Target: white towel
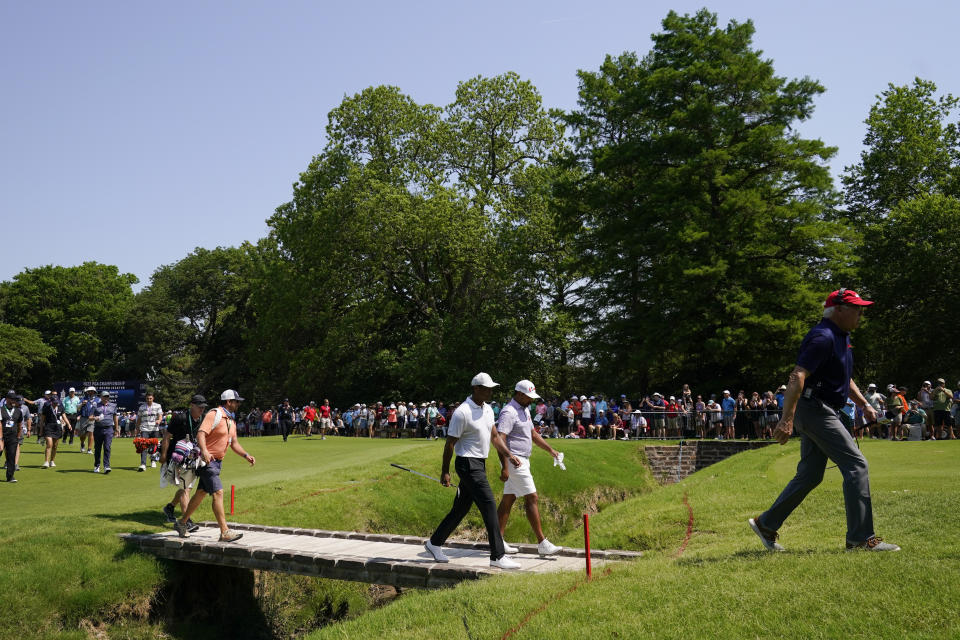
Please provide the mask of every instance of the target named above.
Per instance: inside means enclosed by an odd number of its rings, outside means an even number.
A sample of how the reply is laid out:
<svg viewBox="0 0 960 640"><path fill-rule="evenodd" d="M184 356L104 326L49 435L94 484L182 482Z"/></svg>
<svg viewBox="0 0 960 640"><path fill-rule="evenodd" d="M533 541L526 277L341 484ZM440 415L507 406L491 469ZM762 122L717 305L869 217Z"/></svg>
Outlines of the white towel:
<svg viewBox="0 0 960 640"><path fill-rule="evenodd" d="M564 452L559 452L557 457L554 458L553 463L555 467L558 466L565 471L566 469L564 462L563 463L564 457Z"/></svg>

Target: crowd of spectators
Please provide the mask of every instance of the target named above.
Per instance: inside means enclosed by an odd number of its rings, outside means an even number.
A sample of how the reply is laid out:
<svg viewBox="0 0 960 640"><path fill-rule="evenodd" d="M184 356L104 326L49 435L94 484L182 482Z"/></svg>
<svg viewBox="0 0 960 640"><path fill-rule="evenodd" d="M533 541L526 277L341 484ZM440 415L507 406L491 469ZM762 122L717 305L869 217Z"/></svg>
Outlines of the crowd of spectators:
<svg viewBox="0 0 960 640"><path fill-rule="evenodd" d="M686 383L675 396L655 392L637 397L575 394L565 398L541 398L531 410L535 425L542 437L592 439L770 439L782 412L784 384L775 391L695 394ZM357 403L342 410L328 401L293 404L287 399L277 405L261 409L257 407L237 417L238 434L244 436L283 435L285 440L289 434L359 437L401 437L444 438L449 417L459 402L413 401ZM934 383L925 380L913 396L905 385L888 384L881 394L876 384L870 383L864 396L880 416L877 422L866 423L861 409L848 400L845 410L855 436L896 440L954 439L960 404L960 381L955 392L947 388L942 377ZM50 391L35 399L19 397L17 404L25 415L21 437L36 437L38 444L53 440L51 464L55 461L57 439L70 446L78 439L81 452L93 454L94 411L112 404L108 394L100 395L90 386L80 395L72 388L62 394ZM149 397L136 411L113 408L116 418L115 438L158 437L173 415ZM47 416L62 416L63 426L59 433L46 428ZM140 466L156 466L157 450L149 449ZM493 400L492 409L498 417L502 401ZM45 403L55 410L43 412ZM0 398L0 407L8 401Z"/></svg>
<svg viewBox="0 0 960 640"><path fill-rule="evenodd" d="M735 395L728 390L707 395L695 394L686 383L677 394L666 396L659 392L637 397L575 394L565 398L541 398L531 410L536 427L542 436L554 438L613 439L665 438L770 439L782 412L784 386L763 392L739 390ZM311 415L328 415L329 428L323 427L326 434L354 437L421 437L431 439L444 437L448 417L459 403L401 401L357 403L342 410L324 401L318 410L315 402L296 407L286 400L277 406L264 409L256 408L240 419L239 428L243 435L298 433L303 435L322 434L320 422ZM921 438L955 438L953 426L960 408L960 381L956 392L947 389L941 377L935 386L926 380L912 399L907 399L908 388L889 384L886 395L878 393L876 384L869 384L866 396L881 417L876 423L866 424L861 410L849 400L845 410L857 436L893 439L917 439L917 428L910 429L905 425L923 423ZM490 403L497 417L503 402Z"/></svg>

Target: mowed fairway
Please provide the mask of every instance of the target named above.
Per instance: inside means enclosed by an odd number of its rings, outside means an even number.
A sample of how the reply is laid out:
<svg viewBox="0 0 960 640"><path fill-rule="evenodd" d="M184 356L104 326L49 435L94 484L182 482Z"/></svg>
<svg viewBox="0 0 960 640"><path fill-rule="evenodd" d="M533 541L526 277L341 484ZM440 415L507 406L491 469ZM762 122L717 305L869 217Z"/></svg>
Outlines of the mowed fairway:
<svg viewBox="0 0 960 640"><path fill-rule="evenodd" d="M635 637L943 638L960 636L957 605L959 544L955 539L960 501L956 487L960 448L955 442L897 443L867 441L862 445L870 462L877 533L905 548L898 554L843 553L844 517L838 472L834 468L780 531L788 553L765 554L744 521L768 506L792 474L799 451L798 443L740 454L672 486L657 489L643 464L642 445L636 443L554 440L554 446L567 453L568 471L560 472L543 452L534 452L533 469L541 493L545 532L559 544L582 546L579 513L600 508L590 520L594 548L644 549L644 559L619 565L586 584L579 574L499 577L436 592L410 592L386 606L317 631L311 638L499 638L512 629L518 638ZM0 484L3 513L0 542L6 553L0 568L0 637L86 637L94 625L107 637L195 637L186 629L173 630L144 616L156 591L177 567L125 549L116 532L162 530L160 508L174 493L158 487L157 469L137 474L138 457L130 440L115 441L114 472L106 477L91 473L93 457L67 447L58 457L58 469L41 470L40 446L26 443L17 485ZM243 445L259 459L255 469L230 453L224 463L223 484L237 486L236 521L335 529L352 529L428 535L449 507L453 492L389 466L394 461L437 476L442 445L437 441L295 438L284 444L277 438L243 439ZM533 540L520 509L511 517L507 540ZM482 523L474 510L457 533L460 537L482 537ZM689 519L684 493L693 512L693 533L681 556ZM212 519L208 503L194 519ZM492 458L487 467L493 480L499 467Z"/></svg>

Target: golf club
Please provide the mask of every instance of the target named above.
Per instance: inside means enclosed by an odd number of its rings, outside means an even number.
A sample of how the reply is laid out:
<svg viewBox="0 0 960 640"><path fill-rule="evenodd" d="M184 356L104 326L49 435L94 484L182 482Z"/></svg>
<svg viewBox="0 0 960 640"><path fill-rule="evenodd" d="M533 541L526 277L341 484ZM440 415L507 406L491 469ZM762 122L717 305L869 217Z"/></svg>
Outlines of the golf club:
<svg viewBox="0 0 960 640"><path fill-rule="evenodd" d="M390 463L390 465L397 468L436 482L441 483L440 479L432 476L421 473L400 465L395 463ZM449 485L452 487L458 489L458 485Z"/></svg>

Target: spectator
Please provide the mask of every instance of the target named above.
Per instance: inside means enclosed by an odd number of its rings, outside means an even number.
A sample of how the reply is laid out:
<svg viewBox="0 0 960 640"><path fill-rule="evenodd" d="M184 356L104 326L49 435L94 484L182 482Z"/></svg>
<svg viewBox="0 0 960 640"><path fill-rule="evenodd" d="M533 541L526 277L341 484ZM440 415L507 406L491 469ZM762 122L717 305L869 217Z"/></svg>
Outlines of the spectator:
<svg viewBox="0 0 960 640"><path fill-rule="evenodd" d="M282 436L283 442L287 442L288 438L292 431L293 427L293 409L291 406L289 399L284 399L283 403L278 407L277 414L279 424L280 432Z"/></svg>
<svg viewBox="0 0 960 640"><path fill-rule="evenodd" d="M398 413L396 404L391 403L386 411L387 433L388 438L400 437L397 428Z"/></svg>
<svg viewBox="0 0 960 640"><path fill-rule="evenodd" d="M43 413L45 447L43 468L56 467L55 460L59 441L64 432L64 427L69 428L69 423L64 414L56 394L51 394L41 408Z"/></svg>
<svg viewBox="0 0 960 640"><path fill-rule="evenodd" d="M705 439L706 437L708 425L708 418L706 410L706 404L703 400L701 395L697 395L693 410L694 412L694 418L696 433L696 437L700 439Z"/></svg>
<svg viewBox="0 0 960 640"><path fill-rule="evenodd" d="M936 440L933 430L933 407L932 386L930 381L924 381L920 389L917 394L916 398L919 402L920 407L924 412L929 439Z"/></svg>
<svg viewBox="0 0 960 640"><path fill-rule="evenodd" d="M780 405L773 391L767 391L765 395L764 406L764 412L765 422L762 434L763 439L773 439L773 430L780 419Z"/></svg>
<svg viewBox="0 0 960 640"><path fill-rule="evenodd" d="M906 439L912 441L918 441L923 439L923 434L926 421L926 412L921 408L918 400L910 400L910 407L904 417L904 424L906 425L907 433Z"/></svg>
<svg viewBox="0 0 960 640"><path fill-rule="evenodd" d="M145 397L145 403L139 407L137 419L138 436L142 438L155 439L159 445L160 427L162 423L163 413L161 405L154 402L154 396L152 392L148 392ZM138 471L143 473L146 468L146 462L149 455L151 459L151 468L158 466L151 450L145 448L140 453L141 461Z"/></svg>
<svg viewBox="0 0 960 640"><path fill-rule="evenodd" d="M953 392L945 387L945 378L937 378L937 385L931 392L932 407L934 415L932 421L934 434L939 438L948 437L955 440L952 418L950 411L953 396Z"/></svg>
<svg viewBox="0 0 960 640"><path fill-rule="evenodd" d="M320 422L321 439L325 440L326 431L332 427L332 422L331 409L329 399L325 399L319 410Z"/></svg>
<svg viewBox="0 0 960 640"><path fill-rule="evenodd" d="M19 395L13 390L9 390L6 395L3 405L0 409L0 423L2 427L2 446L5 457L6 483L16 483L15 472L17 468L17 453L22 435L22 429L26 425L28 413L21 409Z"/></svg>
<svg viewBox="0 0 960 640"><path fill-rule="evenodd" d="M79 414L80 399L74 387L70 387L67 395L62 402L64 413L67 419L69 426L64 434L63 440L65 444L72 445L75 437Z"/></svg>
<svg viewBox="0 0 960 640"><path fill-rule="evenodd" d="M88 453L93 456L93 430L96 420L93 416L97 406L97 390L93 387L88 387L83 390L83 397L80 401L80 408L79 431L77 434L80 438L80 453ZM87 444L86 448L83 447L85 440Z"/></svg>
<svg viewBox="0 0 960 640"><path fill-rule="evenodd" d="M876 383L870 383L864 396L867 401L875 410L878 416L885 415L885 400L883 395L878 392ZM879 436L879 426L877 420L868 421L865 415L864 422L865 437L875 438Z"/></svg>
<svg viewBox="0 0 960 640"><path fill-rule="evenodd" d="M729 440L735 439L735 422L737 411L736 409L737 405L736 400L732 397L729 390L724 390L722 399L720 404L723 411L723 415L724 437Z"/></svg>
<svg viewBox="0 0 960 640"><path fill-rule="evenodd" d="M765 423L765 415L763 401L758 392L754 391L751 395L747 408L749 412L751 423L753 430L753 437L757 439L761 439Z"/></svg>
<svg viewBox="0 0 960 640"><path fill-rule="evenodd" d="M710 424L713 426L715 439L720 440L722 439L723 414L722 406L716 402L716 398L715 395L711 395L711 397L707 404L707 410Z"/></svg>
<svg viewBox="0 0 960 640"><path fill-rule="evenodd" d="M110 393L105 390L100 393L101 398L94 410L95 425L94 436L95 451L94 456L94 473L101 473L101 453L103 465L103 473L108 475L111 471L110 462L111 458L112 440L119 423L119 419L117 415L117 405L111 401ZM141 472L144 467L141 465Z"/></svg>
<svg viewBox="0 0 960 640"><path fill-rule="evenodd" d="M317 419L318 414L315 401L311 401L304 411L305 435L308 437L312 436L314 424Z"/></svg>

